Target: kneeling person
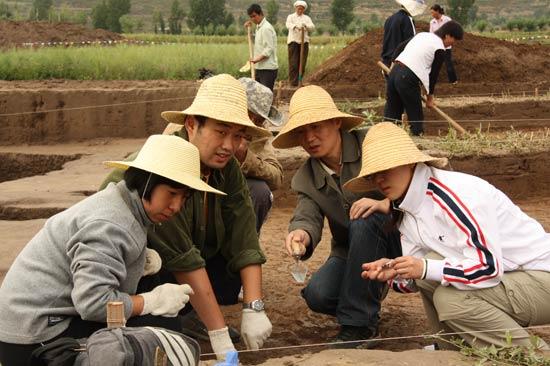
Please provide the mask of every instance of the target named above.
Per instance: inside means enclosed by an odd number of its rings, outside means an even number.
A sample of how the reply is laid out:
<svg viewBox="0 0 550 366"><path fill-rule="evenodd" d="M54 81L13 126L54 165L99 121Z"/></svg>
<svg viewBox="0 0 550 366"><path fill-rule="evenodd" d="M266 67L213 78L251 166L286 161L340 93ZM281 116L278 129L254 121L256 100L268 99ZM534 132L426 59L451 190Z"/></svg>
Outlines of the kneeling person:
<svg viewBox="0 0 550 366"><path fill-rule="evenodd" d="M356 175L361 167L361 144L365 135L365 130L351 130L362 123L362 119L340 112L327 92L320 87L311 85L298 89L290 100L290 119L272 143L278 148L302 147L310 156L298 170L292 180L291 188L298 193L298 203L291 220L285 246L290 255L298 254L303 259L308 259L320 241L325 217L328 221L332 236L330 256L325 263L311 278L310 282L301 292L311 310L335 316L341 326L336 341L351 341L375 338L378 334L378 324L381 298L384 287L377 282L366 283L361 280L361 264L368 258L374 259L401 255L398 231L385 231L384 226L390 219L389 215L376 212L382 209L389 210L389 200L379 200L371 193L355 194L343 188L342 184ZM293 246L296 242L301 249L295 254ZM347 345L360 346L352 343Z"/></svg>

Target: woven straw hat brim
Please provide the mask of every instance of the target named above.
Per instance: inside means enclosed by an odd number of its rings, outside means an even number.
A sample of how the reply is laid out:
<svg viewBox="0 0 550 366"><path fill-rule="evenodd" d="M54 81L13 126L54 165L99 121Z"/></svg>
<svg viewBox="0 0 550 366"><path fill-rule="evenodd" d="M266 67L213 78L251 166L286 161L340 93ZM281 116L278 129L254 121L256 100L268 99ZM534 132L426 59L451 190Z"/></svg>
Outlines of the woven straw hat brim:
<svg viewBox="0 0 550 366"><path fill-rule="evenodd" d="M210 186L200 179L200 157L198 149L190 143L184 140L179 137L167 135L152 135L147 140L133 161L107 161L103 163L108 166L125 170L130 167L134 167L169 179L187 186L194 189L224 195L226 194Z"/></svg>
<svg viewBox="0 0 550 366"><path fill-rule="evenodd" d="M138 168L164 177L174 181L185 185L193 189L203 191L209 192L222 195L227 195L224 192L217 190L210 186L200 179L188 174L181 172L167 172L160 169L156 169L138 163L121 161L106 161L104 164L111 167L125 170L132 167Z"/></svg>
<svg viewBox="0 0 550 366"><path fill-rule="evenodd" d="M217 112L202 110L200 113L196 112L189 107L189 108L183 111L165 111L161 113L161 117L168 122L177 124L184 125L185 117L188 115L199 115L220 121L239 125L247 127L247 132L254 136L263 137L271 137L272 133L266 129L258 127L248 120L248 122L239 119L230 114L224 114Z"/></svg>
<svg viewBox="0 0 550 366"><path fill-rule="evenodd" d="M408 159L395 159L395 161L390 161L393 159L386 159L383 164L381 164L377 167L374 162L371 169L360 172L359 176L350 180L344 184L344 188L353 192L363 192L372 190L377 188L372 180L366 179L371 175L386 170L400 166L422 162L437 168L444 168L448 163L447 158L436 158L420 153L420 155L412 156Z"/></svg>
<svg viewBox="0 0 550 366"><path fill-rule="evenodd" d="M311 124L332 119L339 118L342 120L341 130L350 130L358 126L363 123L363 118L354 116L335 110L320 110L306 110L293 114L272 142L273 146L277 148L289 148L301 145L295 130L300 127Z"/></svg>
<svg viewBox="0 0 550 366"><path fill-rule="evenodd" d="M445 167L449 161L445 158L438 158L430 156L419 150L415 143L405 130L390 122L381 122L370 128L363 142L362 149L362 164L360 172L356 178L352 179L344 184L345 188L351 191L365 191L374 188L374 181L365 178L377 173L401 166L420 162L440 168Z"/></svg>

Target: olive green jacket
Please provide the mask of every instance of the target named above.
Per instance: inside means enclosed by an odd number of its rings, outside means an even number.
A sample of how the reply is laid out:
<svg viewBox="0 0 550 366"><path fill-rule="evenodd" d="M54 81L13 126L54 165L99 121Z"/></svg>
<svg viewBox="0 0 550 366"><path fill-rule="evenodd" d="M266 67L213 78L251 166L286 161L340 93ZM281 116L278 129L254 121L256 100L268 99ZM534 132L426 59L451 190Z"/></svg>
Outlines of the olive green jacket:
<svg viewBox="0 0 550 366"><path fill-rule="evenodd" d="M289 232L298 229L306 230L311 239L311 244L307 249L303 259L309 258L320 241L325 217L327 218L332 236L331 247L331 256L346 258L349 247L348 243L349 211L353 202L364 197L382 199L382 196L374 192L356 193L342 189L342 185L349 180L357 176L361 167L361 151L362 143L367 131L366 128L349 132L342 131L342 165L340 177L340 184L324 170L318 159L312 158L307 159L294 176L291 183L291 188L298 193L298 202L289 226Z"/></svg>
<svg viewBox="0 0 550 366"><path fill-rule="evenodd" d="M233 157L223 169L212 170L208 184L221 191L225 192L227 196L216 195L211 193L197 192L189 199L185 203L184 207L169 221L156 226L154 231L150 231L148 235L148 246L156 250L161 256L163 263L163 267L171 271L190 271L205 267L205 261L219 253L228 261L227 270L235 273L244 267L253 264L264 264L266 259L260 247L255 227L255 216L246 181L241 171L237 160ZM123 170L114 170L106 179L100 190L109 182L122 180ZM208 200L208 223L204 217L204 197ZM185 129L174 134L187 140ZM127 159L132 160L135 154Z"/></svg>

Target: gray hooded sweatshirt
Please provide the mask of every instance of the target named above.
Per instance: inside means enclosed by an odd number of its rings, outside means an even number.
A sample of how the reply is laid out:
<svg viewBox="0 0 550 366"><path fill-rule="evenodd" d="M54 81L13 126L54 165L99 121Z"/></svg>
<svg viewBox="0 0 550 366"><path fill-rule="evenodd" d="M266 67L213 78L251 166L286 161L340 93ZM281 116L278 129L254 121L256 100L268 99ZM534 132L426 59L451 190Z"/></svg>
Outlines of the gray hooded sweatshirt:
<svg viewBox="0 0 550 366"><path fill-rule="evenodd" d="M123 301L126 319L130 317L132 309L131 295L135 293L144 268L147 229L152 223L146 215L140 198L135 191L130 192L123 180L117 184L110 184L106 189L91 196L62 212L51 217L18 256L8 272L0 289L0 341L18 344L32 344L46 341L62 333L68 327L72 317L78 316L85 320L100 322L106 322L106 304L110 301Z"/></svg>

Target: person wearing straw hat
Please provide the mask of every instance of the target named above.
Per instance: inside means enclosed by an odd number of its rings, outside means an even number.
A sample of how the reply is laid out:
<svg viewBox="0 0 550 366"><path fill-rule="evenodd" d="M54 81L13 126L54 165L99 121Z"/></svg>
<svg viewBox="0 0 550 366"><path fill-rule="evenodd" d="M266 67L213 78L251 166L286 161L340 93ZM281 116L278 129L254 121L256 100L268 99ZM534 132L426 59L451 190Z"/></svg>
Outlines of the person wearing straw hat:
<svg viewBox="0 0 550 366"><path fill-rule="evenodd" d="M253 4L248 7L247 12L250 19L244 23L244 27L250 27L252 23L256 24L256 30L254 40L254 56L248 61L254 65L255 69L255 80L273 91L278 72L277 43L277 34L273 27L265 17L262 9L259 4Z"/></svg>
<svg viewBox="0 0 550 366"><path fill-rule="evenodd" d="M185 126L176 135L190 142L198 148L200 154L202 179L215 188L228 194L222 198L208 193L195 193L186 204L189 208L148 235L148 245L159 252L164 266L154 280L165 282L189 283L195 292L189 301L204 325L206 334L218 359L224 359L225 353L235 349L219 305L236 304L242 284L244 291L244 297L241 326L241 335L249 349L259 349L270 335L272 326L264 310L261 285L262 281L261 265L265 262L265 256L260 247L255 225L255 216L245 178L234 155L243 138L248 134L254 138L271 136L270 132L253 124L248 115L246 92L241 83L230 75L220 74L203 81L191 105L183 111L164 111L161 115L167 122ZM155 284L144 280L140 285L147 289ZM119 173L115 171L106 180L116 180Z"/></svg>
<svg viewBox="0 0 550 366"><path fill-rule="evenodd" d="M383 42L381 56L382 61L386 66L390 67L395 49L403 42L413 37L416 33L413 17L418 16L424 13L427 7L425 0L395 0L402 7L395 13L386 19L384 26Z"/></svg>
<svg viewBox="0 0 550 366"><path fill-rule="evenodd" d="M330 256L317 272L313 274L308 284L301 293L310 309L317 312L336 316L341 328L335 340L349 342L363 340L356 343L346 343L347 347L372 346L374 342L364 342L378 336L378 324L380 307L384 286L376 282L366 283L361 279L361 264L385 257L394 257L401 254L398 234L396 230L388 232L382 228L391 217L377 212L389 205L389 201L377 200L384 197L370 192L355 194L342 187L343 182L356 176L359 171L361 162L361 144L366 132L360 129L351 130L362 123L362 119L339 111L328 93L322 87L311 85L298 89L291 98L289 110L290 118L273 142L274 148L302 147L310 156L298 170L292 179L291 187L299 196L284 244L289 255L305 260L309 258L320 241L325 218L327 217L332 236Z"/></svg>
<svg viewBox="0 0 550 366"><path fill-rule="evenodd" d="M266 219L273 202L273 195L271 191L277 189L281 186L283 178L283 169L275 154L271 141L272 137L262 136L253 138L248 133L235 152L235 158L239 161L242 171L246 178L256 216L256 227L258 234ZM246 90L249 117L256 126L265 128L269 125L279 127L283 122L283 115L272 105L273 95L271 90L253 79L247 77L243 77L238 79ZM172 134L184 127L178 124L169 123L162 134Z"/></svg>
<svg viewBox="0 0 550 366"><path fill-rule="evenodd" d="M448 160L430 156L420 151L405 131L392 123L384 122L371 128L363 142L363 159L360 174L344 185L349 191L362 192L375 187L391 200L395 226L399 228L404 255L392 260L385 258L363 264L363 277L368 280L391 281L393 289L402 292L420 291L429 322L434 331L457 332L468 344L478 346L508 346L508 338L513 345L531 346L531 339L524 327L550 323L550 236L537 221L527 215L501 191L482 179L464 173L442 170ZM537 347L544 350L549 349L545 342L539 340Z"/></svg>
<svg viewBox="0 0 550 366"><path fill-rule="evenodd" d="M176 215L189 196L197 191L224 195L201 180L199 152L195 146L175 136L152 135L145 143L133 161L108 161L106 165L125 169L124 177L118 184L112 183L104 190L51 217L18 256L7 273L0 290L0 363L5 366L26 364L33 350L60 337L83 338L106 326L106 304L112 300L124 303L124 313L128 326L158 326L178 330L173 319L185 305L194 291L189 285L163 284L147 292L137 292L138 282L142 276L152 274L160 268L158 261L146 261L159 255L146 248L148 231L155 225L159 225Z"/></svg>
<svg viewBox="0 0 550 366"><path fill-rule="evenodd" d="M391 121L401 121L403 110L407 113L413 135L419 136L424 133L423 124L424 116L422 106L421 85L426 89L426 107L430 108L434 106L434 93L440 69L445 59L445 48L452 46L455 42L463 39L463 30L460 24L454 21L449 21L439 28L435 33L421 32L408 41L404 42L395 50L393 64L386 85L386 102L384 110L384 118Z"/></svg>
<svg viewBox="0 0 550 366"><path fill-rule="evenodd" d="M310 17L304 13L308 6L307 5L306 1L299 0L294 2L294 6L295 12L287 16L286 23L286 27L288 31L287 41L288 55L289 81L291 86L298 86L299 82L299 76L303 76L306 66L309 48L310 32L314 30L315 27ZM304 41L303 49L302 70L300 70L300 52L302 41L302 32L304 33L303 37ZM299 75L301 71L303 75Z"/></svg>

